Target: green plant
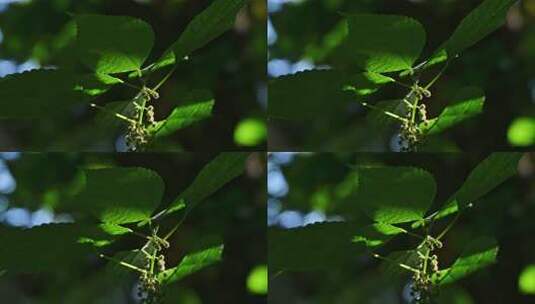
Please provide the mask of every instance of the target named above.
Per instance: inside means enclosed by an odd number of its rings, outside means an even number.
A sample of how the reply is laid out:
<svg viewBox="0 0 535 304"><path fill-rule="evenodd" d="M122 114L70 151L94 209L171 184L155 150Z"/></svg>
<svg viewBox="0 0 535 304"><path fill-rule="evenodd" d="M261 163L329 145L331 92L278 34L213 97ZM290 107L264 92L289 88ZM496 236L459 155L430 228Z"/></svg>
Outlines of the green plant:
<svg viewBox="0 0 535 304"><path fill-rule="evenodd" d="M71 206L76 220L74 223L59 223L43 225L27 229L0 227L0 243L10 245L0 247L0 268L9 273L27 273L54 272L72 267L84 261L87 257L96 255L109 262L107 266L110 275L120 276L126 271L136 273L139 281L139 294L144 303L161 303L167 286L181 279L221 260L224 246L219 240L216 244L199 244L197 249L185 255L177 265L170 264L166 257L179 249L170 245L169 239L176 233L195 206L243 173L247 153L221 153L202 169L191 184L177 197L170 202L159 207L164 194L164 181L154 171L138 167L118 167L84 170L80 185L75 188L76 192L67 204ZM136 240L137 247L128 249L116 245L121 240L130 239Z"/></svg>
<svg viewBox="0 0 535 304"><path fill-rule="evenodd" d="M330 66L326 69L316 69L285 76L272 80L269 85L269 117L291 120L310 120L325 114L327 106L337 111L345 111L349 103L356 101L369 110L368 119L374 126L387 127L396 124L399 128L401 151L415 151L429 136L441 133L451 127L482 112L485 99L483 91L479 88L471 86L457 88L449 103L439 115L432 117L427 110L433 87L453 62L467 49L497 29L504 22L507 11L517 0L485 0L479 6L463 19L452 35L429 57L417 63L425 46L426 34L423 26L417 21L406 16L367 14L346 14L344 19L324 38L324 54L316 56L319 61ZM402 97L379 101L373 99L377 92L387 84L393 84L406 91ZM435 68L439 64L443 65L436 72Z"/></svg>
<svg viewBox="0 0 535 304"><path fill-rule="evenodd" d="M493 153L474 168L460 188L436 209L431 209L437 192L436 182L431 174L419 168L409 167L357 167L355 174L351 175L351 194L345 203L348 211L344 213L346 220L337 222L324 222L291 229L270 228L268 232L269 247L268 254L270 271L275 274L287 271L336 270L362 254L381 260L380 268L388 281L401 274L410 274L413 303L434 303L442 287L455 282L495 262L499 246L493 235L472 234L474 239L468 243L455 262L445 268L446 262L440 260L441 252L448 248L446 237L462 215L478 206L479 200L516 173L521 153ZM400 247L402 237L406 239L410 247ZM365 215L367 220L361 220L361 215Z"/></svg>
<svg viewBox="0 0 535 304"><path fill-rule="evenodd" d="M161 103L158 91L191 54L232 27L237 14L247 1L243 0L219 0L213 2L210 6L193 19L179 37L160 58L152 62L147 62L155 40L155 36L151 26L142 20L125 16L85 15L74 15L65 30L65 36L61 46L67 57L73 59L60 66L52 68L46 68L8 76L0 80L0 104L2 108L0 118L17 119L40 119L57 114L64 114L72 110L74 105L90 106L102 112L95 118L97 122L110 129L119 125L127 128L126 142L130 151L142 150L155 145L158 140L194 123L210 117L214 104L214 100L209 92L201 90L193 90L180 96L180 104L165 119L157 120L155 111ZM117 85L128 87L135 92L123 101L93 102L98 97ZM170 70L160 78L158 71L171 66Z"/></svg>

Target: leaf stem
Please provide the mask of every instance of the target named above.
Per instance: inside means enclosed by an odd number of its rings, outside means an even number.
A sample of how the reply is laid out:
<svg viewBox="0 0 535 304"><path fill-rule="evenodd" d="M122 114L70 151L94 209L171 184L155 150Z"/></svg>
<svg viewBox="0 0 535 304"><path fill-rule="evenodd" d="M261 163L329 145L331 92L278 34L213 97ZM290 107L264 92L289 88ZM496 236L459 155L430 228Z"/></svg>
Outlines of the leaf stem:
<svg viewBox="0 0 535 304"><path fill-rule="evenodd" d="M440 78L445 71L449 65L450 60L448 60L439 72L424 88L427 90Z"/></svg>
<svg viewBox="0 0 535 304"><path fill-rule="evenodd" d="M136 121L119 113L112 111L109 110L102 106L92 103L89 105L94 108L96 108L105 112L118 118L126 121L131 123L135 123Z"/></svg>
<svg viewBox="0 0 535 304"><path fill-rule="evenodd" d="M461 214L461 210L459 210L455 217L442 232L438 235L436 239L438 240L442 239L453 226L458 220L460 218Z"/></svg>
<svg viewBox="0 0 535 304"><path fill-rule="evenodd" d="M386 111L383 109L374 105L369 104L365 102L361 102L362 105L371 109L377 110L385 114L386 115L398 120L405 122L407 119L396 114L388 111Z"/></svg>
<svg viewBox="0 0 535 304"><path fill-rule="evenodd" d="M154 269L156 257L157 251L157 249L155 248L152 254L151 259L150 270L150 274L154 274Z"/></svg>
<svg viewBox="0 0 535 304"><path fill-rule="evenodd" d="M142 269L130 264L120 260L107 256L103 254L99 254L99 257L116 263L127 268L137 271L141 273L145 273L145 270Z"/></svg>
<svg viewBox="0 0 535 304"><path fill-rule="evenodd" d="M184 221L187 215L187 212L176 225L167 233L163 239L166 241L175 233Z"/></svg>
<svg viewBox="0 0 535 304"><path fill-rule="evenodd" d="M424 260L423 266L422 269L424 275L427 274L428 260L429 260L430 250L431 252L430 248L426 247L425 251Z"/></svg>
<svg viewBox="0 0 535 304"><path fill-rule="evenodd" d="M157 91L172 75L176 70L177 69L177 65L174 65L173 67L164 77L152 90Z"/></svg>
<svg viewBox="0 0 535 304"><path fill-rule="evenodd" d="M372 256L375 258L389 262L390 262L399 266L402 268L412 272L418 273L419 271L419 270L402 263L398 263L398 262L388 258L382 256L376 253L372 253Z"/></svg>
<svg viewBox="0 0 535 304"><path fill-rule="evenodd" d="M141 105L140 106L141 110L139 114L138 123L140 126L144 124L143 123L144 115L148 98L149 97L143 96Z"/></svg>

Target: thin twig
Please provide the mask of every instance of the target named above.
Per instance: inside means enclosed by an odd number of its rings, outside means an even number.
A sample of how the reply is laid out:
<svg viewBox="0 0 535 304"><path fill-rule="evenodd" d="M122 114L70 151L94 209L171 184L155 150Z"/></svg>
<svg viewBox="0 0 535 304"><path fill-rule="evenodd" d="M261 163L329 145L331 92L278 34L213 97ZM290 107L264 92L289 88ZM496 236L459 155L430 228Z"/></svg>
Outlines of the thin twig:
<svg viewBox="0 0 535 304"><path fill-rule="evenodd" d="M386 115L398 120L405 122L407 119L396 114L385 110L373 105L369 104L365 102L361 102L362 105L366 107L380 111Z"/></svg>
<svg viewBox="0 0 535 304"><path fill-rule="evenodd" d="M101 106L93 103L90 104L91 107L96 108L105 112L118 118L126 121L132 123L136 123L136 121L128 117L116 112L112 111L109 110L104 107Z"/></svg>
<svg viewBox="0 0 535 304"><path fill-rule="evenodd" d="M442 239L453 226L457 221L460 218L461 214L461 210L458 210L458 212L455 217L448 225L438 236L436 239L438 240Z"/></svg>
<svg viewBox="0 0 535 304"><path fill-rule="evenodd" d="M176 70L177 69L177 65L175 65L164 77L152 90L155 91L157 91L172 75Z"/></svg>
<svg viewBox="0 0 535 304"><path fill-rule="evenodd" d="M419 271L419 270L407 265L382 256L376 253L374 253L371 255L375 258L396 264L402 268L412 272L418 273Z"/></svg>
<svg viewBox="0 0 535 304"><path fill-rule="evenodd" d="M100 254L99 257L116 263L120 265L138 272L143 273L145 272L145 270L130 264L120 260L107 256L103 254Z"/></svg>

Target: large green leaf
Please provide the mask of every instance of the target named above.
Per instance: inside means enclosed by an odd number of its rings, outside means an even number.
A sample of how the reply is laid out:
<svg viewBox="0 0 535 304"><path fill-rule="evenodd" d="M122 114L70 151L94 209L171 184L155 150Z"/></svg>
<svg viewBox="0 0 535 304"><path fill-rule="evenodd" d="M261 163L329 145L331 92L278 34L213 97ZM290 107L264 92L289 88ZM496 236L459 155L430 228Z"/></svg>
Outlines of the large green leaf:
<svg viewBox="0 0 535 304"><path fill-rule="evenodd" d="M455 31L445 44L445 48L450 57L455 55L461 52L465 49L473 45L501 26L505 21L506 16L509 9L518 0L485 0L467 16L463 19Z"/></svg>
<svg viewBox="0 0 535 304"><path fill-rule="evenodd" d="M363 209L366 214L376 221L379 222L392 224L413 221L422 219L432 203L435 196L436 188L435 180L431 174L419 168L403 167L360 167L358 170L358 188L354 197L354 203L358 207Z"/></svg>
<svg viewBox="0 0 535 304"><path fill-rule="evenodd" d="M117 78L111 76L107 74L92 73L90 74L85 74L81 76L76 89L80 91L89 96L97 96L102 94L108 91L111 86L121 83L123 83L123 81Z"/></svg>
<svg viewBox="0 0 535 304"><path fill-rule="evenodd" d="M245 161L249 155L247 152L223 152L217 156L203 168L189 187L177 197L173 203L168 208L166 213L174 212L183 208L184 202L187 204L187 210L190 210L207 197L214 193L226 184L243 173L245 166Z"/></svg>
<svg viewBox="0 0 535 304"><path fill-rule="evenodd" d="M141 20L126 16L84 15L76 15L75 20L78 28L77 47L79 57L83 63L93 70L99 73L118 73L139 70L150 53L154 42L154 34L150 25Z"/></svg>
<svg viewBox="0 0 535 304"><path fill-rule="evenodd" d="M439 219L458 212L459 208L463 208L479 199L509 178L515 174L518 162L522 154L518 153L497 152L492 154L475 168L472 171L463 185L447 202L438 212L434 218Z"/></svg>
<svg viewBox="0 0 535 304"><path fill-rule="evenodd" d="M158 275L158 280L164 285L176 282L189 275L199 271L211 265L221 261L224 247L223 244L202 250L186 255L179 264L178 266L166 270Z"/></svg>
<svg viewBox="0 0 535 304"><path fill-rule="evenodd" d="M476 8L462 20L452 35L435 53L427 64L429 66L444 61L449 58L453 58L460 53L473 45L500 27L504 22L509 8L519 0L485 0Z"/></svg>
<svg viewBox="0 0 535 304"><path fill-rule="evenodd" d="M357 233L353 240L355 243L362 242L368 247L372 248L381 246L387 242L392 238L397 235L402 233L406 233L407 231L401 228L392 225L381 223L376 223L356 230Z"/></svg>
<svg viewBox="0 0 535 304"><path fill-rule="evenodd" d="M457 124L482 112L485 99L484 93L480 88L474 87L466 87L458 91L453 101L453 104L446 107L438 117L430 120L427 124L421 124L421 127L427 135L437 134Z"/></svg>
<svg viewBox="0 0 535 304"><path fill-rule="evenodd" d="M10 75L4 78L0 79L0 106L2 109L0 112L0 118L38 118L58 112L62 112L77 104L81 103L85 98L83 93L75 90L80 80L77 76L69 72L60 70L43 70L45 69Z"/></svg>
<svg viewBox="0 0 535 304"><path fill-rule="evenodd" d="M352 239L358 226L353 223L345 222L330 222L307 225L303 227L290 229L268 228L268 263L271 271L275 272L282 271L300 271L335 268L343 265L360 253L363 248L352 242Z"/></svg>
<svg viewBox="0 0 535 304"><path fill-rule="evenodd" d="M21 229L0 227L0 268L15 272L30 272L57 271L60 269L67 269L76 263L83 261L87 254L92 252L90 244L80 242L80 238L91 237L99 233L98 227L86 227L74 224L49 224L27 229Z"/></svg>
<svg viewBox="0 0 535 304"><path fill-rule="evenodd" d="M164 184L160 176L153 171L143 168L113 168L85 170L85 188L75 198L75 202L80 210L87 212L97 217L102 221L109 224L118 224L136 222L148 219L156 207L160 204L164 189Z"/></svg>
<svg viewBox="0 0 535 304"><path fill-rule="evenodd" d="M402 70L410 69L419 56L425 44L426 38L426 34L422 25L417 21L411 18L403 16L386 15L361 14L348 16L348 34L346 40L343 44L340 54L347 62L356 64L358 67L371 72L392 72Z"/></svg>
<svg viewBox="0 0 535 304"><path fill-rule="evenodd" d="M184 57L199 49L228 30L233 27L236 16L239 11L245 4L248 0L214 0L210 6L193 19L182 33L179 38L156 64L154 68L158 68L175 63L177 58L180 60Z"/></svg>
<svg viewBox="0 0 535 304"><path fill-rule="evenodd" d="M352 95L366 95L374 92L383 84L393 81L391 78L375 73L360 73L353 76L337 70L311 70L277 78L269 83L269 97L268 112L271 117L287 119L313 119L325 114L328 111L343 110L355 97Z"/></svg>
<svg viewBox="0 0 535 304"><path fill-rule="evenodd" d="M375 92L384 85L395 81L394 79L383 75L378 73L370 72L363 72L348 77L349 82L345 89L353 92L358 96L364 96L369 95Z"/></svg>
<svg viewBox="0 0 535 304"><path fill-rule="evenodd" d="M474 202L517 173L517 165L522 155L521 153L499 152L495 152L483 161L474 169L472 171L464 183L454 196L461 208L465 207L469 204Z"/></svg>
<svg viewBox="0 0 535 304"><path fill-rule="evenodd" d="M494 263L496 259L498 251L498 248L496 240L488 237L482 237L469 242L467 246L461 255L451 267L440 271L435 280L439 282L440 285L446 285L457 281L477 271Z"/></svg>
<svg viewBox="0 0 535 304"><path fill-rule="evenodd" d="M214 104L214 100L210 97L205 97L206 101L176 107L173 111L165 120L157 122L157 124L151 129L155 137L162 137L170 135L180 129L190 126L196 122L210 117Z"/></svg>

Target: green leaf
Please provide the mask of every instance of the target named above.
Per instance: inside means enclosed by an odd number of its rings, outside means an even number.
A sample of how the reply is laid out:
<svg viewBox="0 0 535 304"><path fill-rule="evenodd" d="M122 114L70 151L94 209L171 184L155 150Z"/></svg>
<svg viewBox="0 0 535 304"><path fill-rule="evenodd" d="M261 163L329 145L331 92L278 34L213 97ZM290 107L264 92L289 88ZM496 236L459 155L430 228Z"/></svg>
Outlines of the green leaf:
<svg viewBox="0 0 535 304"><path fill-rule="evenodd" d="M357 235L353 238L353 242L362 242L368 247L372 248L382 246L392 238L397 235L402 233L406 233L407 231L401 228L392 225L380 223L376 223L362 228L357 230Z"/></svg>
<svg viewBox="0 0 535 304"><path fill-rule="evenodd" d="M158 281L162 284L167 285L178 281L185 277L201 270L211 265L221 261L224 247L223 245L219 245L187 255L182 259L179 265L173 268L166 270L158 275Z"/></svg>
<svg viewBox="0 0 535 304"><path fill-rule="evenodd" d="M60 269L67 269L84 260L88 254L92 252L92 246L79 242L79 238L90 237L99 230L95 227L86 227L74 224L47 224L28 229L20 229L0 227L0 268L15 272L38 272L57 271Z"/></svg>
<svg viewBox="0 0 535 304"><path fill-rule="evenodd" d="M436 279L440 285L446 285L457 281L483 268L495 263L498 251L498 248L496 240L488 237L485 237L470 241L461 255L450 268L440 271Z"/></svg>
<svg viewBox="0 0 535 304"><path fill-rule="evenodd" d="M437 134L444 131L449 128L482 112L485 99L484 93L480 88L474 87L465 87L457 93L452 105L446 107L438 117L433 119L429 120L427 124L422 123L420 126L424 132L429 135Z"/></svg>
<svg viewBox="0 0 535 304"><path fill-rule="evenodd" d="M360 68L372 72L391 72L410 69L419 56L425 44L426 38L426 34L422 25L417 21L411 18L403 16L385 15L362 14L348 16L348 34L346 42L343 45L343 53L344 59L350 63L354 63Z"/></svg>
<svg viewBox="0 0 535 304"><path fill-rule="evenodd" d="M349 91L353 91L357 96L364 96L369 95L376 92L379 88L386 84L391 83L395 81L393 78L382 75L382 74L370 72L363 72L350 77L350 84L344 88Z"/></svg>
<svg viewBox="0 0 535 304"><path fill-rule="evenodd" d="M436 220L443 218L447 216L455 213L458 212L459 209L458 204L456 200L452 200L440 209L437 214L434 218Z"/></svg>
<svg viewBox="0 0 535 304"><path fill-rule="evenodd" d="M203 168L189 187L177 197L173 203L167 208L166 214L177 211L183 207L184 201L187 205L188 212L200 202L243 173L245 166L245 162L249 154L244 152L223 152L217 156Z"/></svg>
<svg viewBox="0 0 535 304"><path fill-rule="evenodd" d="M363 248L352 242L352 239L358 226L353 223L347 222L324 222L291 229L268 228L268 264L272 272L285 271L300 271L326 269L340 267L356 256Z"/></svg>
<svg viewBox="0 0 535 304"><path fill-rule="evenodd" d="M472 46L503 25L509 9L518 0L485 0L476 8L462 20L452 35L435 53L426 65L426 67L444 61L448 58L453 58L466 49Z"/></svg>
<svg viewBox="0 0 535 304"><path fill-rule="evenodd" d="M90 74L82 75L76 89L80 91L89 96L97 96L102 94L108 91L110 87L116 84L123 83L123 81L119 79L106 74L101 74L96 73Z"/></svg>
<svg viewBox="0 0 535 304"><path fill-rule="evenodd" d="M38 118L56 113L60 113L65 111L84 100L83 93L75 90L79 81L79 77L69 72L60 70L43 70L35 70L18 74L13 74L0 79L0 106L2 109L0 112L0 118Z"/></svg>
<svg viewBox="0 0 535 304"><path fill-rule="evenodd" d="M326 111L331 111L342 110L355 98L351 92L357 95L366 95L375 91L384 84L392 81L392 79L375 73L362 73L351 76L343 72L334 70L312 70L289 75L283 76L273 80L269 83L269 99L268 112L271 117L287 119L296 119L300 120L313 119L325 115Z"/></svg>
<svg viewBox="0 0 535 304"><path fill-rule="evenodd" d="M509 9L518 0L485 0L475 9L463 19L455 31L445 44L445 48L450 57L456 55L476 43L501 26L502 26L505 21L506 16Z"/></svg>
<svg viewBox="0 0 535 304"><path fill-rule="evenodd" d="M358 187L354 199L354 204L363 209L365 213L377 222L392 224L421 220L429 208L435 196L436 188L435 180L431 174L421 169L408 167L360 167L358 170Z"/></svg>
<svg viewBox="0 0 535 304"><path fill-rule="evenodd" d="M520 153L498 152L492 154L484 160L474 169L472 171L464 183L451 200L456 199L460 207L464 208L469 204L474 202L517 173L517 166L522 154Z"/></svg>
<svg viewBox="0 0 535 304"><path fill-rule="evenodd" d="M160 176L153 171L143 168L138 168L131 167L127 168L113 168L85 170L85 188L75 197L76 207L99 218L103 222L109 224L120 224L136 222L149 219L155 208L160 204L164 189L164 184Z"/></svg>
<svg viewBox="0 0 535 304"><path fill-rule="evenodd" d="M161 67L175 63L177 58L181 59L202 47L228 30L233 27L235 20L237 14L248 0L214 0L211 5L193 19L182 33L179 38L156 64L153 70Z"/></svg>
<svg viewBox="0 0 535 304"><path fill-rule="evenodd" d="M156 126L152 127L151 130L155 137L162 137L170 135L180 129L190 126L196 122L207 118L211 116L212 111L214 104L214 99L206 97L206 101L200 102L177 107L172 112L165 120L157 122Z"/></svg>
<svg viewBox="0 0 535 304"><path fill-rule="evenodd" d="M122 235L133 232L134 231L129 228L125 227L119 225L107 223L104 223L99 225L99 227L105 232L111 235Z"/></svg>
<svg viewBox="0 0 535 304"><path fill-rule="evenodd" d="M437 220L458 212L460 208L465 208L470 204L476 201L512 176L516 174L516 167L521 155L520 153L512 153L498 152L492 154L478 165L470 174L465 182L462 186L447 202L438 212L434 219Z"/></svg>
<svg viewBox="0 0 535 304"><path fill-rule="evenodd" d="M126 16L84 15L78 15L74 17L78 28L77 47L79 57L85 65L96 72L105 74L126 72L139 70L151 51L154 41L154 34L150 25L141 20Z"/></svg>

